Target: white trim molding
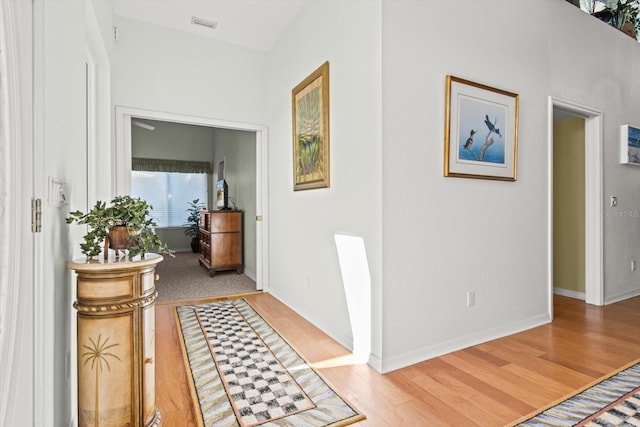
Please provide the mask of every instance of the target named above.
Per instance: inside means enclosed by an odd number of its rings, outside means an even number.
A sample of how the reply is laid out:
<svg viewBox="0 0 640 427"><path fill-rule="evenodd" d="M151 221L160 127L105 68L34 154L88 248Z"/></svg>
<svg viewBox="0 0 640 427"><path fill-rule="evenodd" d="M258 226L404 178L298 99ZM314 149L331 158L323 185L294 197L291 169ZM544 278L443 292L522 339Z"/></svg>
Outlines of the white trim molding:
<svg viewBox="0 0 640 427"><path fill-rule="evenodd" d="M549 224L548 235L548 255L549 311L553 312L553 161L553 109L557 108L585 119L585 271L585 299L587 304L604 305L604 280L603 233L603 154L602 111L570 101L550 96L548 102L548 143L549 157L548 220Z"/></svg>
<svg viewBox="0 0 640 427"><path fill-rule="evenodd" d="M40 386L44 383L44 373L40 368L40 359L36 356L42 343L39 335L40 317L35 303L40 287L37 278L35 235L31 231L31 203L34 179L33 155L35 126L34 84L35 62L38 54L35 27L37 5L32 1L8 2L2 1L0 5L0 156L1 162L0 167L0 372L0 425L48 425L41 422L47 394Z"/></svg>
<svg viewBox="0 0 640 427"><path fill-rule="evenodd" d="M236 122L206 117L195 116L130 107L115 106L115 142L114 165L115 186L116 194L129 194L131 187L131 123L132 117L138 118L235 130L250 131L255 132L256 136L256 214L260 219L256 218L256 278L257 290L269 291L269 273L268 269L269 253L269 216L268 208L269 204L268 187L268 128L263 125Z"/></svg>

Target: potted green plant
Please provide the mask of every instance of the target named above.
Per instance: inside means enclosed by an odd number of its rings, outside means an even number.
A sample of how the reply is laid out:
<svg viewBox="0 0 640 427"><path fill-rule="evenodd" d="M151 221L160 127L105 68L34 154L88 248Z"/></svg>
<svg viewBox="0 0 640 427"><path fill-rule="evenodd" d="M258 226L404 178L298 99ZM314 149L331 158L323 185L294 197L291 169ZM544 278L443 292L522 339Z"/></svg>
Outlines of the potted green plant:
<svg viewBox="0 0 640 427"><path fill-rule="evenodd" d="M597 2L593 2L592 7L589 11L592 15L616 28L635 39L637 38L637 33L640 29L640 20L638 16L640 12L640 2L637 0L619 0L616 2L611 1L604 3L605 7L600 10L596 11L595 8Z"/></svg>
<svg viewBox="0 0 640 427"><path fill-rule="evenodd" d="M184 231L185 235L192 238L191 244L192 252L197 253L199 249L199 222L200 216L199 211L205 209L206 205L198 200L200 199L196 199L188 203L189 206L187 210L186 210L189 214L187 218L187 222L182 225L187 228Z"/></svg>
<svg viewBox="0 0 640 427"><path fill-rule="evenodd" d="M151 205L139 198L134 198L128 195L114 197L109 205L99 200L92 209L85 213L78 210L70 213L66 220L68 224L75 222L79 224L85 224L89 226L89 231L84 237L84 241L81 245L81 252L88 258L97 257L103 250L106 258L108 247L117 251L127 250L130 258L152 251L171 254L167 244L161 240L155 232L156 223L150 215Z"/></svg>

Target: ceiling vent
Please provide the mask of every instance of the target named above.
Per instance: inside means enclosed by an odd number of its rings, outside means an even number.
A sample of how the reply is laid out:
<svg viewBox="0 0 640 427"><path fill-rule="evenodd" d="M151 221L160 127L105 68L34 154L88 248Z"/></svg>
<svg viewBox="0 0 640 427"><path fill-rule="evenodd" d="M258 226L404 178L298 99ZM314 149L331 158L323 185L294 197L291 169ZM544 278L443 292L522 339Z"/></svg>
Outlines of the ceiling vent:
<svg viewBox="0 0 640 427"><path fill-rule="evenodd" d="M215 22L207 20L197 17L193 16L191 22L193 24L203 26L211 29L214 30L217 28L217 22Z"/></svg>

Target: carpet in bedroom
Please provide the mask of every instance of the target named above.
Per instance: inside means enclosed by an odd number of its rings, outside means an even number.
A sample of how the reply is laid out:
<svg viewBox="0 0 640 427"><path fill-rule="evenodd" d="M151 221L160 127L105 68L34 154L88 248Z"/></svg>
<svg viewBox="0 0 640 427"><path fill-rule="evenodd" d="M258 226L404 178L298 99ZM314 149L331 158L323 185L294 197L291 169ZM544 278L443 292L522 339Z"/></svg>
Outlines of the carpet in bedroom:
<svg viewBox="0 0 640 427"><path fill-rule="evenodd" d="M208 270L198 263L198 253L186 252L176 252L174 257L163 255L164 259L156 266L156 273L160 276L156 283L156 288L158 292L157 302L162 302L191 300L252 292L256 291L256 282L245 274L238 274L234 271L227 271L217 272L214 277L210 277Z"/></svg>

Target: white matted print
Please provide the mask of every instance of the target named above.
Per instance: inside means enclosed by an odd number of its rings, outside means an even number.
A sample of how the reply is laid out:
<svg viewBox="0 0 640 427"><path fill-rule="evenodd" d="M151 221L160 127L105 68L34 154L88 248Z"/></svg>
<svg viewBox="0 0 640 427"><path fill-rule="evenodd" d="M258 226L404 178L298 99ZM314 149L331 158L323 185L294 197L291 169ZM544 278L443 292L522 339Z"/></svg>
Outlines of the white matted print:
<svg viewBox="0 0 640 427"><path fill-rule="evenodd" d="M444 176L515 181L517 168L517 140L519 95L452 76L447 76L446 82L445 141L445 153Z"/></svg>
<svg viewBox="0 0 640 427"><path fill-rule="evenodd" d="M622 164L640 165L640 128L629 125L621 125L620 136L621 160Z"/></svg>

